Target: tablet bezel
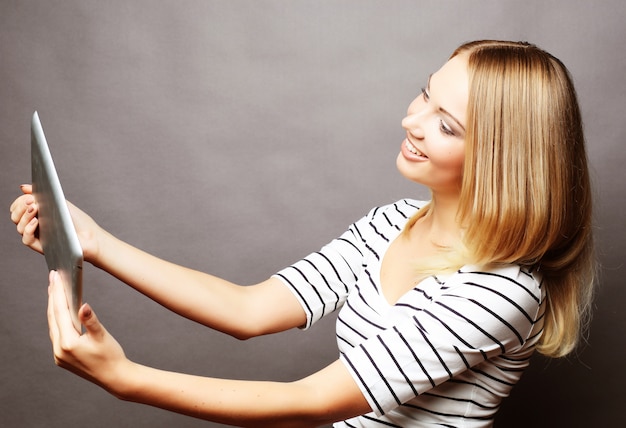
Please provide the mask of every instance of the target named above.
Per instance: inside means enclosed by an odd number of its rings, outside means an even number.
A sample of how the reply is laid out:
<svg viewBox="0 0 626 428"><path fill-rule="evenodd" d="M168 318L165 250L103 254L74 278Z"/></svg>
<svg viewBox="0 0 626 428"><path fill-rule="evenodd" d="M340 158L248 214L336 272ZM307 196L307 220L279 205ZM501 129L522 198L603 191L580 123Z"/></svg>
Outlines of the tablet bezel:
<svg viewBox="0 0 626 428"><path fill-rule="evenodd" d="M48 269L57 270L64 285L73 323L78 332L83 331L78 317L78 311L82 303L82 275L83 253L66 201L42 126L37 111L32 116L31 131L31 165L33 192L38 205L38 216L39 226L38 231Z"/></svg>

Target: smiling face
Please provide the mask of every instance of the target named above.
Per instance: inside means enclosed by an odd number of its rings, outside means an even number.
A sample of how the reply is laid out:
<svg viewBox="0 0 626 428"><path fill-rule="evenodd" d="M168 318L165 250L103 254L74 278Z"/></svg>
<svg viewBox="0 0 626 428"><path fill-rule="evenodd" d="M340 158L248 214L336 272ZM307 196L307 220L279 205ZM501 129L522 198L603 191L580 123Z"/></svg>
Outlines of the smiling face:
<svg viewBox="0 0 626 428"><path fill-rule="evenodd" d="M434 195L443 193L456 196L460 194L465 153L464 141L465 137L466 112L468 103L469 81L467 56L462 54L452 58L439 70L430 77L428 85L416 99L410 104L407 115L401 123L407 135L401 146L401 150L397 160L397 167L406 178L429 187Z"/></svg>

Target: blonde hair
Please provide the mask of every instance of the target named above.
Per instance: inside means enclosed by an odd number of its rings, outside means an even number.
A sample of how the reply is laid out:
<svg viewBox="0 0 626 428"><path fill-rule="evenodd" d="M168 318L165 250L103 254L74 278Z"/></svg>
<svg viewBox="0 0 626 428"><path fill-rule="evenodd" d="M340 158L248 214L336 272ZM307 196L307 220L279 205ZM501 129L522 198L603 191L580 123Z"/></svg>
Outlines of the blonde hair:
<svg viewBox="0 0 626 428"><path fill-rule="evenodd" d="M547 295L544 330L537 350L548 357L562 357L575 349L588 320L592 300L595 269L592 233L592 196L581 116L572 80L565 66L555 57L531 44L488 40L466 43L451 55L468 54L469 92L465 144L466 150L458 219L464 227L464 244L471 263L482 264L515 263L541 272ZM427 215L427 209L418 216Z"/></svg>

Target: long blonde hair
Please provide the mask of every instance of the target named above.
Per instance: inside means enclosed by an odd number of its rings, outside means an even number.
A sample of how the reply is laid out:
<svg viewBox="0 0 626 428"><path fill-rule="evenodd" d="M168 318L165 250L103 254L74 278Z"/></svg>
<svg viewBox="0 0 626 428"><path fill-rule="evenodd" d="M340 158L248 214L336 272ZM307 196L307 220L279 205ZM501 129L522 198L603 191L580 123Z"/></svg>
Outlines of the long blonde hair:
<svg viewBox="0 0 626 428"><path fill-rule="evenodd" d="M531 44L488 40L467 43L459 47L451 57L461 53L468 54L469 92L465 145L466 151L458 219L464 227L464 244L473 264L516 263L541 272L548 296L544 324L544 331L538 346L538 351L547 356L558 357L568 354L575 348L588 319L592 299L595 270L592 234L592 196L582 123L577 97L569 72L557 58Z"/></svg>

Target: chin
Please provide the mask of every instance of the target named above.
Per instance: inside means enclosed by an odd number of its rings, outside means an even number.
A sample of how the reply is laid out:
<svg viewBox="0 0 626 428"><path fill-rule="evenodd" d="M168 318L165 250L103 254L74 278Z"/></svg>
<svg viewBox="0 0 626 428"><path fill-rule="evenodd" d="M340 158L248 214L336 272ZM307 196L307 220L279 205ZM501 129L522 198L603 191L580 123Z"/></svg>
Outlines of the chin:
<svg viewBox="0 0 626 428"><path fill-rule="evenodd" d="M408 164L400 152L396 160L396 165L397 169L402 176L406 179L415 183L425 185L425 183L420 179L418 175L415 170L417 168L413 165Z"/></svg>

